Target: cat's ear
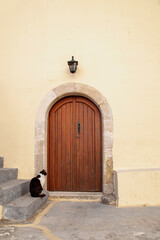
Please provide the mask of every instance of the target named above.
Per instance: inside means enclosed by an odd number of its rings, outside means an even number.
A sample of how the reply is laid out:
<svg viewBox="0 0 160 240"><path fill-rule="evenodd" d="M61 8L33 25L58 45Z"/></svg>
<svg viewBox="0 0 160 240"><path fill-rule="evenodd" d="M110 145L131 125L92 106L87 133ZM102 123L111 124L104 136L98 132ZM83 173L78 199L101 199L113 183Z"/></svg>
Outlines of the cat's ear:
<svg viewBox="0 0 160 240"><path fill-rule="evenodd" d="M40 173L44 175L45 177L47 174L47 172L43 169Z"/></svg>

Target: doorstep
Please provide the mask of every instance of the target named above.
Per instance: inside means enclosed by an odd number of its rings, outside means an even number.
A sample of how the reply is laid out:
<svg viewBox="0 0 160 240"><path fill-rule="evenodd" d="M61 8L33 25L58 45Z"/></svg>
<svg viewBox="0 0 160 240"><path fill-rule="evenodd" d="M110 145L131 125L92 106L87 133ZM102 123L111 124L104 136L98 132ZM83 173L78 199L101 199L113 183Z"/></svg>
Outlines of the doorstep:
<svg viewBox="0 0 160 240"><path fill-rule="evenodd" d="M53 191L55 192L50 191L49 193L49 197L53 199L72 199L89 200L94 200L101 201L101 199L103 195L103 193L101 192L67 192Z"/></svg>

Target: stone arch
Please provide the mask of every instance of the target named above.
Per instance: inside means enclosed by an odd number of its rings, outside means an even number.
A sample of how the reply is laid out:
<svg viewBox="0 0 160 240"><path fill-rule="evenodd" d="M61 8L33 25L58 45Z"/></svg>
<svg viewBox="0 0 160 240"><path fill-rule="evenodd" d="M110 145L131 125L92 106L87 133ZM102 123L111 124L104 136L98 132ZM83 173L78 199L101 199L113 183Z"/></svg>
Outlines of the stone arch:
<svg viewBox="0 0 160 240"><path fill-rule="evenodd" d="M113 160L112 156L113 138L113 121L112 112L110 107L105 97L98 91L92 87L84 84L78 83L66 83L52 89L42 100L40 104L36 115L35 128L35 154L34 169L37 174L42 168L47 169L47 124L48 114L52 106L60 99L67 96L76 95L84 96L92 101L97 105L100 110L102 118L102 152L103 160L102 158L103 164L103 190L104 194L113 194Z"/></svg>

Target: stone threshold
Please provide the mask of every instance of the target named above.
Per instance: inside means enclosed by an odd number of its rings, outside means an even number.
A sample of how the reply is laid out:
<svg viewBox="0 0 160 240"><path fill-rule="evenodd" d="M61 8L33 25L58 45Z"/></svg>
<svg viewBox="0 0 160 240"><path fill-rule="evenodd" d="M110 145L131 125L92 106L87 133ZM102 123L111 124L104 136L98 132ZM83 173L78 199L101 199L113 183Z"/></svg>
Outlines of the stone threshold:
<svg viewBox="0 0 160 240"><path fill-rule="evenodd" d="M53 191L55 192L50 191L49 193L49 197L51 198L58 199L95 199L93 200L101 201L101 199L103 195L103 193L101 192L67 192Z"/></svg>

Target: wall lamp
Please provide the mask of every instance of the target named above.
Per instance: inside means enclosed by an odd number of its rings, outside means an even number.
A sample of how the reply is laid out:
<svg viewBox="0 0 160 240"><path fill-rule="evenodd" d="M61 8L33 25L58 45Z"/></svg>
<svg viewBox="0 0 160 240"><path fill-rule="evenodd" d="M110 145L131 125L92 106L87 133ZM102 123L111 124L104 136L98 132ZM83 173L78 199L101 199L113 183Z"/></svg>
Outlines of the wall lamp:
<svg viewBox="0 0 160 240"><path fill-rule="evenodd" d="M78 61L76 61L74 60L74 56L72 56L72 60L68 61L69 68L71 73L75 73L77 69Z"/></svg>

